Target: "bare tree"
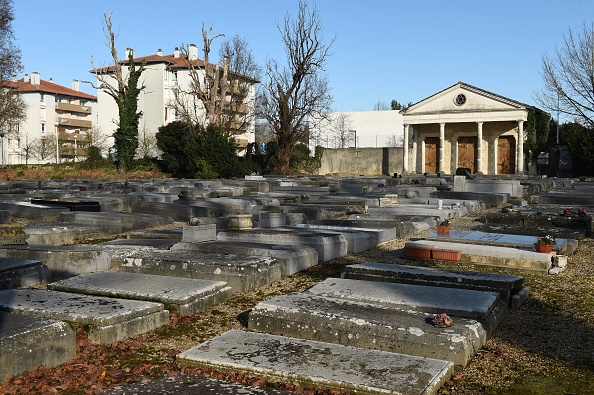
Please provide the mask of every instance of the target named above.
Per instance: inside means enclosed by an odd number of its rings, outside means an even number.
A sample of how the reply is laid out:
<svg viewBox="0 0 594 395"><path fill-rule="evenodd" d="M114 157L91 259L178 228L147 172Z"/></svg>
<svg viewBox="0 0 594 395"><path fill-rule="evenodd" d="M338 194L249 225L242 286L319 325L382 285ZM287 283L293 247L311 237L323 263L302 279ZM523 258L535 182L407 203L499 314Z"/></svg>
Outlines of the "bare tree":
<svg viewBox="0 0 594 395"><path fill-rule="evenodd" d="M311 9L306 2L300 0L297 17L293 20L288 13L285 17L283 26L277 25L284 45L287 57L285 66L281 66L277 60L268 60L265 72L265 80L257 96L257 116L267 121L274 131L278 145L277 162L274 172L281 174L288 174L290 157L295 144L306 139L309 128L305 126L310 115L329 112L332 100L327 78L323 73L334 39L328 44L323 43L321 17L314 5Z"/></svg>
<svg viewBox="0 0 594 395"><path fill-rule="evenodd" d="M18 130L18 125L26 118L26 107L18 91L19 82L16 80L16 76L22 69L20 49L14 45L14 37L12 29L12 22L14 19L12 0L0 0L0 136L5 137L14 138L14 131Z"/></svg>
<svg viewBox="0 0 594 395"><path fill-rule="evenodd" d="M534 95L537 103L548 110L562 113L591 128L594 127L594 24L584 24L581 32L575 33L570 29L563 36L563 43L561 47L557 47L553 55L543 54L542 59L542 67L541 74L545 87Z"/></svg>
<svg viewBox="0 0 594 395"><path fill-rule="evenodd" d="M350 115L346 113L338 113L333 119L330 128L331 140L336 148L345 148L350 147L351 143L355 142L355 134L352 125L352 121Z"/></svg>
<svg viewBox="0 0 594 395"><path fill-rule="evenodd" d="M56 138L54 134L46 134L46 136L42 136L40 139L36 139L32 144L32 155L36 160L41 161L48 161L56 159Z"/></svg>
<svg viewBox="0 0 594 395"><path fill-rule="evenodd" d="M176 111L180 120L191 125L203 125L211 123L219 127L224 134L228 136L244 131L253 120L253 86L259 77L260 70L246 40L236 35L232 40L225 41L222 45L219 52L221 65L211 63L210 56L213 41L225 34L217 34L213 36L212 27L206 32L203 24L202 28L203 50L204 61L191 56L190 46L181 46L189 76L189 86L183 86L179 82L173 90L173 99L168 105Z"/></svg>
<svg viewBox="0 0 594 395"><path fill-rule="evenodd" d="M378 100L374 105L374 111L382 111L391 110L391 107L386 102L382 100Z"/></svg>
<svg viewBox="0 0 594 395"><path fill-rule="evenodd" d="M403 147L403 144L404 140L403 136L402 136L391 135L387 138L385 143L387 147L393 147L391 148L399 147Z"/></svg>
<svg viewBox="0 0 594 395"><path fill-rule="evenodd" d="M108 142L109 137L102 133L99 127L95 125L89 131L88 129L86 137L88 140L88 146L93 146L99 148L101 154L105 153L109 149Z"/></svg>
<svg viewBox="0 0 594 395"><path fill-rule="evenodd" d="M227 65L229 69L226 82L229 86L227 98L223 108L224 114L221 127L228 133L236 132L248 129L249 125L255 121L254 102L255 98L254 89L255 82L260 79L261 71L261 67L257 64L247 41L236 34L232 39L224 42L220 48L219 53L224 65Z"/></svg>
<svg viewBox="0 0 594 395"><path fill-rule="evenodd" d="M157 140L154 134L149 132L146 124L146 120L143 120L142 125L139 131L139 136L138 140L139 144L138 151L138 156L141 158L149 158L154 155L157 148Z"/></svg>

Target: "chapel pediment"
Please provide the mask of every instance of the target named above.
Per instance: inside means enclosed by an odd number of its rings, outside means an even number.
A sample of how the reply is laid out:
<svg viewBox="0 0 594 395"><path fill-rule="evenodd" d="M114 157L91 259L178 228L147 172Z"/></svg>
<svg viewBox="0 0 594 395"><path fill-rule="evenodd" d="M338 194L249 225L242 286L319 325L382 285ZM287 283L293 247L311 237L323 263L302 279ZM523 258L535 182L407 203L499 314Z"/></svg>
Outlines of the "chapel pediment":
<svg viewBox="0 0 594 395"><path fill-rule="evenodd" d="M458 83L440 92L410 106L403 114L409 115L456 113L491 112L505 111L526 109L528 106L524 104L462 82Z"/></svg>

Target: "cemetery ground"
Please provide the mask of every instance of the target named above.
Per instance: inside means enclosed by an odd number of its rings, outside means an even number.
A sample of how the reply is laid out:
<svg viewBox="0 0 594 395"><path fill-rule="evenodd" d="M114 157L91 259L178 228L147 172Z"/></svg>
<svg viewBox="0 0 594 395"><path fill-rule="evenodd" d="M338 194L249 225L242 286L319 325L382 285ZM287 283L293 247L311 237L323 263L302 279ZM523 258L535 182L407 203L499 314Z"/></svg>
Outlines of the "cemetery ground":
<svg viewBox="0 0 594 395"><path fill-rule="evenodd" d="M248 293L236 294L230 299L192 316L171 316L170 325L141 336L110 344L93 344L86 338L83 327L77 329L77 356L64 365L51 369L39 367L35 370L12 377L0 384L0 394L52 394L96 394L126 382L186 374L185 382L192 383L192 375L213 377L258 386L273 387L262 378L247 378L239 374L227 374L184 367L176 363L176 355L206 340L211 339L231 329L246 329L249 310L260 302L286 293L303 291L328 277L338 275L346 265L365 262L376 262L418 264L520 275L525 277L526 285L530 287L530 298L518 310L511 310L484 346L463 370L455 373L438 394L594 394L594 247L594 240L586 238L580 241L577 251L570 256L566 270L557 276L506 269L471 266L458 263L411 261L403 257L405 238L384 243L371 250L334 259ZM487 211L480 211L453 220L453 228L461 230L480 229ZM334 391L318 391L275 385L276 389L308 394L337 393Z"/></svg>

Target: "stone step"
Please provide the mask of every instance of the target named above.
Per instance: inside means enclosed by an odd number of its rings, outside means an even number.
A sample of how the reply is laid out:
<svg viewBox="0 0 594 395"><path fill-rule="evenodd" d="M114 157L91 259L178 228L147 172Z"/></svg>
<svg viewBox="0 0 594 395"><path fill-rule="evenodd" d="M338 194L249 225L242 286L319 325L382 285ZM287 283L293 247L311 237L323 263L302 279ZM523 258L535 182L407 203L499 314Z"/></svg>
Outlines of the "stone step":
<svg viewBox="0 0 594 395"><path fill-rule="evenodd" d="M5 258L0 258L0 290L24 287L28 287L45 284L49 275L47 267L40 260L36 260L4 257Z"/></svg>
<svg viewBox="0 0 594 395"><path fill-rule="evenodd" d="M128 272L219 281L224 281L231 287L233 292L248 292L282 278L283 270L280 264L273 258L250 256L244 256L222 253L204 253L187 250L177 250L167 251L151 249L146 250L142 249L135 251L129 250L121 251L111 256L113 266L121 271Z"/></svg>
<svg viewBox="0 0 594 395"><path fill-rule="evenodd" d="M30 289L14 289L0 291L0 311L8 312L65 321L76 325L87 326L89 339L94 343L110 343L148 332L162 326L169 324L169 313L161 303L121 299L75 294L50 290Z"/></svg>
<svg viewBox="0 0 594 395"><path fill-rule="evenodd" d="M249 312L249 328L265 332L339 344L367 349L372 349L451 361L459 368L463 368L486 341L487 335L481 324L475 320L453 317L454 325L448 328L439 328L432 325L433 314L366 303L359 303L315 295L301 293L284 295L259 303Z"/></svg>
<svg viewBox="0 0 594 395"><path fill-rule="evenodd" d="M265 228L239 231L228 231L218 233L217 240L222 240L238 242L249 242L266 243L282 245L304 245L315 249L318 253L318 262L325 262L329 260L347 255L347 241L343 236L335 233L309 232L305 230L287 230L283 231L275 228L271 229L263 229Z"/></svg>
<svg viewBox="0 0 594 395"><path fill-rule="evenodd" d="M76 336L72 328L65 322L50 319L10 313L0 312L0 361L0 382L11 376L34 369L39 365L49 368L60 365L74 358L76 351Z"/></svg>
<svg viewBox="0 0 594 395"><path fill-rule="evenodd" d="M454 366L451 362L374 350L368 350L329 343L243 331L232 330L182 353L178 355L177 361L183 364L254 376L264 377L273 382L289 382L306 388L325 389L366 394L399 394L406 395L435 394L441 386L451 375Z"/></svg>
<svg viewBox="0 0 594 395"><path fill-rule="evenodd" d="M417 266L369 262L351 265L345 268L342 277L348 279L391 282L452 288L458 288L497 292L500 293L502 299L511 303L511 298L524 287L524 277L520 276L498 274L482 272Z"/></svg>
<svg viewBox="0 0 594 395"><path fill-rule="evenodd" d="M461 251L461 262L479 265L510 268L536 271L544 273L548 273L556 259L563 258L560 256L556 257L555 253L546 254L514 248L460 243L435 241L431 240L418 240L406 242L404 247L411 246L431 248L436 248Z"/></svg>
<svg viewBox="0 0 594 395"><path fill-rule="evenodd" d="M231 288L225 282L217 281L133 273L121 272L98 271L81 275L49 284L48 288L53 290L90 295L139 300L162 303L171 311L184 315L191 315L203 310L210 306L227 300L231 295Z"/></svg>

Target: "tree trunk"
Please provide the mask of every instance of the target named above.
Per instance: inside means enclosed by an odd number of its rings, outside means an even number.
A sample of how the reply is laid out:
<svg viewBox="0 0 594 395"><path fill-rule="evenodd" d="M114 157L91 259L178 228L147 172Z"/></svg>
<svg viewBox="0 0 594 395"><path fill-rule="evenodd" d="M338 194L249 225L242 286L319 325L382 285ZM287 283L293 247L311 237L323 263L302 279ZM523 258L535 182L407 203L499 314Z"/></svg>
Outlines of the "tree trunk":
<svg viewBox="0 0 594 395"><path fill-rule="evenodd" d="M287 175L289 172L289 165L291 154L292 149L292 145L285 139L279 139L278 143L279 143L278 147L277 156L277 163L273 171L277 174L282 175Z"/></svg>

